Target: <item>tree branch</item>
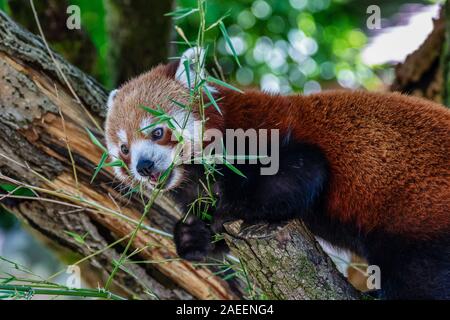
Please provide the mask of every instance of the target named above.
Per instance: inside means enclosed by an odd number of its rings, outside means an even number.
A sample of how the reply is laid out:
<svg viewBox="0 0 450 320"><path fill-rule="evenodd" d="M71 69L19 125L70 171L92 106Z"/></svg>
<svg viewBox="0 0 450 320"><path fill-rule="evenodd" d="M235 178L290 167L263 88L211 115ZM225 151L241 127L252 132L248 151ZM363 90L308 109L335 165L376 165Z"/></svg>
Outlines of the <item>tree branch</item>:
<svg viewBox="0 0 450 320"><path fill-rule="evenodd" d="M336 268L334 264L322 249L313 236L300 221L294 221L284 225L261 225L243 226L241 220L225 225L227 232L225 238L233 253L241 258L249 273L267 296L271 299L291 300L330 299L361 299L361 294L356 291Z"/></svg>

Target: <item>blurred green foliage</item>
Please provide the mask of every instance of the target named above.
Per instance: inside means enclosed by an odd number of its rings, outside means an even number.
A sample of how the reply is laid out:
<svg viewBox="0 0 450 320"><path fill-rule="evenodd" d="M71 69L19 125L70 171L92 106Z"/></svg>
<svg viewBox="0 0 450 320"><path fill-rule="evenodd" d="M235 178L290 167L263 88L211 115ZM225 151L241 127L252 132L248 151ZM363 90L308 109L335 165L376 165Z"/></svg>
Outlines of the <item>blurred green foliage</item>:
<svg viewBox="0 0 450 320"><path fill-rule="evenodd" d="M8 0L0 0L0 10L5 11L7 14L9 11L9 9L6 1Z"/></svg>
<svg viewBox="0 0 450 320"><path fill-rule="evenodd" d="M369 41L363 29L367 18L366 10L368 5L376 3L382 7L383 16L395 13L401 4L408 2L430 3L436 0L412 0L378 1L354 0L207 0L207 19L209 24L226 15L224 22L242 64L239 69L228 46L217 27L207 32L206 39L211 44L210 53L215 52L218 61L228 81L235 82L242 86L253 86L284 93L293 92L311 93L319 90L323 87L333 87L338 83L341 87L375 89L382 84L375 69L365 65L361 58L361 50ZM105 24L105 13L104 2L99 0L70 0L70 3L80 6L82 15L82 25L90 35L98 51L97 76L104 85L110 87L109 75L107 63L108 43ZM192 41L196 39L198 24L198 16L196 13L175 21L183 30L188 39ZM197 6L197 0L177 0L177 8L193 8ZM6 0L0 0L0 8L5 9ZM179 54L187 47L178 45Z"/></svg>
<svg viewBox="0 0 450 320"><path fill-rule="evenodd" d="M283 93L304 91L308 93L318 91L324 83L338 81L341 86L352 88L363 87L374 90L381 82L371 69L362 63L360 55L361 50L367 42L367 36L358 27L360 16L365 14L365 8L354 9L343 0L248 0L232 1L208 0L207 22L212 23L226 13L230 15L225 21L234 46L240 57L242 68L238 68L233 61L230 49L216 29L207 33L207 39L212 41L216 38L218 59L226 75L241 85L248 86L255 85L267 90L278 91ZM199 18L192 14L179 24L189 39L194 39ZM178 0L180 7L196 7L196 0Z"/></svg>
<svg viewBox="0 0 450 320"><path fill-rule="evenodd" d="M107 64L108 40L106 32L105 17L105 10L103 1L93 0L70 0L69 2L74 5L78 5L81 9L81 19L83 28L89 33L98 53L98 59L96 67L97 69L95 73L101 82L109 88L111 84Z"/></svg>

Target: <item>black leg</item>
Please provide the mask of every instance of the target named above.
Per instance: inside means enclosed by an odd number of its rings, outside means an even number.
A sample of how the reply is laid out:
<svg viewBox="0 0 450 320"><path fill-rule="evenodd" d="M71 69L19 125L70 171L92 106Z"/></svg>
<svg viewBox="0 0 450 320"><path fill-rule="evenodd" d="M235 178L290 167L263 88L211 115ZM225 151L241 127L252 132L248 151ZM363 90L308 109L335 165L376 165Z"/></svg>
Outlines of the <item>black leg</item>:
<svg viewBox="0 0 450 320"><path fill-rule="evenodd" d="M202 261L214 248L212 234L210 229L205 222L190 214L185 220L186 221L181 220L175 225L174 234L174 239L178 255L182 258L191 261Z"/></svg>
<svg viewBox="0 0 450 320"><path fill-rule="evenodd" d="M274 223L283 222L295 218L302 218L312 212L317 211L317 207L322 202L327 185L329 173L328 163L323 153L318 147L307 144L296 143L281 147L279 155L279 171L273 175L261 175L261 166L249 164L235 165L244 174L245 178L232 172L225 168L221 196L217 210L219 217L217 222L213 223L216 230L221 229L217 225L224 221L234 218L242 219L249 224L264 222Z"/></svg>

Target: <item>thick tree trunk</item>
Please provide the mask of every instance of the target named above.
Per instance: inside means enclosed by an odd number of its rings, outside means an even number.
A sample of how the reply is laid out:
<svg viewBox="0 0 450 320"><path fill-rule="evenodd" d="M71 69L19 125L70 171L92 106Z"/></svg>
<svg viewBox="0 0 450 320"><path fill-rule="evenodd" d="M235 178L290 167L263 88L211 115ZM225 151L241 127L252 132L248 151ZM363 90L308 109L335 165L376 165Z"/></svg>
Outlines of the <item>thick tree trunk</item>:
<svg viewBox="0 0 450 320"><path fill-rule="evenodd" d="M173 0L105 0L107 12L107 24L109 35L109 50L110 68L112 71L113 82L116 86L162 62L165 62L169 54L170 43L172 31L171 18L164 15L173 9Z"/></svg>
<svg viewBox="0 0 450 320"><path fill-rule="evenodd" d="M86 257L104 248L102 252L90 259L91 265L102 273L104 277L111 273L114 264L126 244L127 238L115 247L107 248L108 244L128 236L135 227L143 208L139 198L122 199L116 190L117 184L110 184L114 179L109 172L103 171L92 185L90 181L95 165L99 160L101 153L89 140L84 128L89 128L101 137L92 120L101 124L107 93L93 80L55 54L56 64L52 61L41 40L17 26L4 13L0 12L0 176L1 182L37 187L38 198L22 202L10 209L32 227L61 245ZM131 296L149 298L148 291L163 299L184 298L217 299L232 299L238 297L225 282L204 267L196 267L177 258L173 244L169 237L144 229L138 233L132 246L133 250L143 248L137 259L154 263L125 265L128 272L120 271L113 282ZM158 200L144 224L171 233L173 224L181 215L166 197L162 196ZM62 70L81 103L74 99L63 78L59 73L58 68ZM67 235L67 231L82 235L87 234L84 245ZM73 157L77 174L75 179L67 144Z"/></svg>

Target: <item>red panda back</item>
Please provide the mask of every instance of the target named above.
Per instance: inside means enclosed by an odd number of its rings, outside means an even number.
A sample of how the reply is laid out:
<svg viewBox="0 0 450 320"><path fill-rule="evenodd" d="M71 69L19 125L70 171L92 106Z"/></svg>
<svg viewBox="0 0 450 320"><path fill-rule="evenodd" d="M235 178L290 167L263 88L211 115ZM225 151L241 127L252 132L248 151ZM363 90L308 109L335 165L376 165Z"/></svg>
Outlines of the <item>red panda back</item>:
<svg viewBox="0 0 450 320"><path fill-rule="evenodd" d="M450 230L450 111L442 106L422 99L395 94L335 91L306 96L281 96L255 92L246 92L243 96L221 88L220 92L225 98L222 103L225 128L279 128L282 135L291 130L294 140L315 144L324 151L331 167L331 178L328 196L328 213L343 222L356 223L361 230L366 232L377 229L416 238L424 238ZM220 126L217 122L207 126Z"/></svg>

